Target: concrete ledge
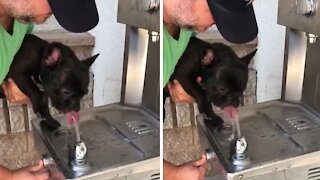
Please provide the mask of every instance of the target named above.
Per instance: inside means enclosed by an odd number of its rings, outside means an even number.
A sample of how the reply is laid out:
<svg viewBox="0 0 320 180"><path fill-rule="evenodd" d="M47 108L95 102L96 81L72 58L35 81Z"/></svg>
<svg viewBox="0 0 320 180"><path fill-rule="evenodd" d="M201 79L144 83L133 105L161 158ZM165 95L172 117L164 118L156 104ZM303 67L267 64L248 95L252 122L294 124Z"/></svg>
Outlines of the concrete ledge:
<svg viewBox="0 0 320 180"><path fill-rule="evenodd" d="M50 42L55 42L53 41L60 42L69 46L94 46L95 44L95 37L89 33L73 33L63 30L58 30L56 31L36 31L32 34L34 34L39 37Z"/></svg>
<svg viewBox="0 0 320 180"><path fill-rule="evenodd" d="M208 30L210 31L201 32L203 33L198 33L197 36L199 38L207 41L211 43L223 43L227 45L233 46L239 44L235 44L228 41L224 39L222 35L216 30ZM247 43L243 44L244 45L256 45L258 44L258 40L256 37L255 39Z"/></svg>

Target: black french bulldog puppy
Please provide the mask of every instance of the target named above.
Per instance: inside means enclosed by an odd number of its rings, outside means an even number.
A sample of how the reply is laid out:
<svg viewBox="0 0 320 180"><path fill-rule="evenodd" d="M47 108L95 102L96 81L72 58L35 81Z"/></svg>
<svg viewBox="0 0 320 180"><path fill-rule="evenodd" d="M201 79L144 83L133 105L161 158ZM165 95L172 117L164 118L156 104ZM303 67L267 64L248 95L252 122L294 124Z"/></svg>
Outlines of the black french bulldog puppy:
<svg viewBox="0 0 320 180"><path fill-rule="evenodd" d="M41 39L34 35L28 34L25 37L20 49L15 56L8 74L6 78L12 78L22 92L26 94L30 99L35 113L40 117L45 119L48 126L53 129L57 129L60 125L50 114L48 104L48 97L50 98L54 107L58 110L66 115L66 118L73 118L74 115L77 118L80 107L80 101L83 96L88 93L89 73L89 69L91 65L95 60L97 58L98 54L85 60L80 61L70 47L57 42L50 43ZM37 84L41 84L44 90L40 90Z"/></svg>
<svg viewBox="0 0 320 180"><path fill-rule="evenodd" d="M231 107L238 107L240 103L240 99L246 87L248 76L248 65L255 54L256 50L240 59L230 47L221 43L215 43L211 44L194 37L192 37L185 51L175 68L174 72L170 78L170 81L178 80L186 92L196 99L200 113L206 113L206 119L209 119L214 126L220 126L223 124L223 120L217 115L213 111L211 103L221 108ZM201 77L201 82L197 82L197 77Z"/></svg>

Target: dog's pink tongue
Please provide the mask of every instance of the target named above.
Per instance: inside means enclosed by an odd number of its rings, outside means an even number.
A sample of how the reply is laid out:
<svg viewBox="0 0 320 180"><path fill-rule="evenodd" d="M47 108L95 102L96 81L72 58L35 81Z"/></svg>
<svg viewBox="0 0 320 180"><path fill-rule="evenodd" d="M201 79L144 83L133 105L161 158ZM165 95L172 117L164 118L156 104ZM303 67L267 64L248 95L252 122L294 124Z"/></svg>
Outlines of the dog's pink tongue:
<svg viewBox="0 0 320 180"><path fill-rule="evenodd" d="M234 120L236 116L238 113L238 109L232 106L228 106L223 109L225 116L227 116L229 119Z"/></svg>
<svg viewBox="0 0 320 180"><path fill-rule="evenodd" d="M65 113L65 119L67 123L67 125L71 125L78 122L79 120L79 113L75 111L72 111Z"/></svg>

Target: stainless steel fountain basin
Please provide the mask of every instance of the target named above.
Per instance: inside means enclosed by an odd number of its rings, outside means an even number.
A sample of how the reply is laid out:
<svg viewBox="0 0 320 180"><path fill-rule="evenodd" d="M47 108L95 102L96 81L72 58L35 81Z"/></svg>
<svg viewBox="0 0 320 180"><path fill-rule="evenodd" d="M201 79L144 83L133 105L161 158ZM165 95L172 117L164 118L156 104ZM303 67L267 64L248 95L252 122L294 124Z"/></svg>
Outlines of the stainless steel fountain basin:
<svg viewBox="0 0 320 180"><path fill-rule="evenodd" d="M79 125L82 142L83 140L88 148L87 161L90 163L91 169L84 172L77 172L73 171L70 165L70 149L76 140L74 131L68 134L67 128L65 123L64 116L60 116L54 117L63 125L57 130L51 131L42 126L41 119L35 119L32 121L36 142L36 148L42 153L47 153L47 149L52 156L58 168L62 173L66 179L74 179L76 178L90 176L94 173L101 173L130 164L158 157L160 155L159 151L160 145L159 121L154 117L140 108L124 106L118 104L110 105L83 111L80 114L80 121ZM44 142L45 148L41 147L42 146L40 142Z"/></svg>
<svg viewBox="0 0 320 180"><path fill-rule="evenodd" d="M200 138L204 142L201 144L207 144L207 148L212 148L217 155L221 163L224 167L227 173L232 173L248 171L260 167L260 168L265 167L279 161L285 160L320 150L320 143L319 139L320 135L320 116L310 111L306 108L299 104L294 104L278 101L269 101L271 102L257 104L250 106L239 108L239 120L242 134L246 139L248 143L247 155L251 158L251 162L249 165L241 167L233 165L230 151L233 145L231 141L231 131L227 131L215 130L211 124L204 121L199 115L198 123Z"/></svg>

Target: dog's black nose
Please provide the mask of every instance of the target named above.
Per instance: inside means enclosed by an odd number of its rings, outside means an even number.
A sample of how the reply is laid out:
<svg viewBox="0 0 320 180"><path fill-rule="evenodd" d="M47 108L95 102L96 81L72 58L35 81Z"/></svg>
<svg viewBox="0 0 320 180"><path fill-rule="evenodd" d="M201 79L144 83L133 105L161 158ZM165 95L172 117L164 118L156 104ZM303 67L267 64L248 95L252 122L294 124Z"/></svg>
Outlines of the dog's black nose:
<svg viewBox="0 0 320 180"><path fill-rule="evenodd" d="M227 98L227 102L232 102L233 101L233 97L232 96L228 96Z"/></svg>

